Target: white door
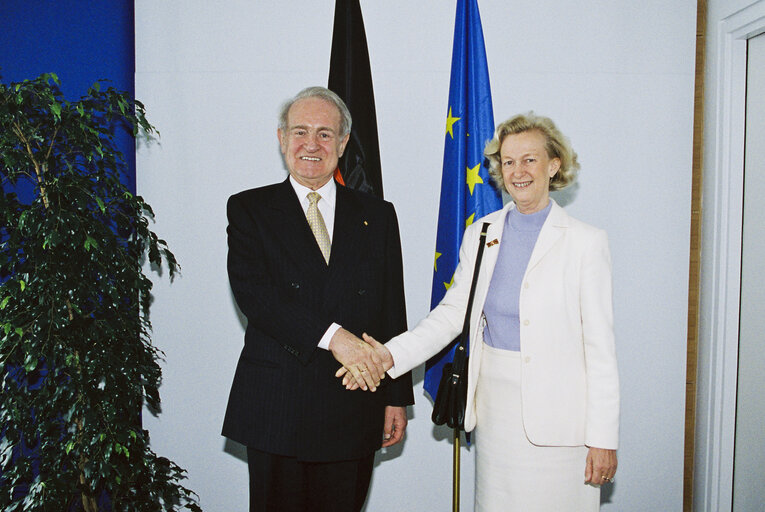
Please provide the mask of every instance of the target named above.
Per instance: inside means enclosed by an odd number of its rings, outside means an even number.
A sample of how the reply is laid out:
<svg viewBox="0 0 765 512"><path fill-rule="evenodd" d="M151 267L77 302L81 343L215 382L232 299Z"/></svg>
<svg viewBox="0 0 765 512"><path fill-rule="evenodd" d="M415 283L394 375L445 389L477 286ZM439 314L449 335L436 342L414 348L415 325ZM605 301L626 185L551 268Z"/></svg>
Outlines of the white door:
<svg viewBox="0 0 765 512"><path fill-rule="evenodd" d="M741 286L738 369L733 486L733 512L765 512L765 208L765 99L765 33L748 40L744 185L744 198L742 238Z"/></svg>

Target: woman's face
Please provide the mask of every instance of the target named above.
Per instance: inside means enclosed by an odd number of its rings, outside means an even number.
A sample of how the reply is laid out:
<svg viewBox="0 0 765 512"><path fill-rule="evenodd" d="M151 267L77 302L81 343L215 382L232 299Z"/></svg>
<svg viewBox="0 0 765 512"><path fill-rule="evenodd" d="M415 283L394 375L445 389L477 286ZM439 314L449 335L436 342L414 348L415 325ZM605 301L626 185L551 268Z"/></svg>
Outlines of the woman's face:
<svg viewBox="0 0 765 512"><path fill-rule="evenodd" d="M536 130L505 136L500 148L500 162L504 185L520 212L526 214L537 212L545 208L549 201L549 186L550 180L560 168L560 160L556 158L549 158L545 148L545 138L543 134Z"/></svg>

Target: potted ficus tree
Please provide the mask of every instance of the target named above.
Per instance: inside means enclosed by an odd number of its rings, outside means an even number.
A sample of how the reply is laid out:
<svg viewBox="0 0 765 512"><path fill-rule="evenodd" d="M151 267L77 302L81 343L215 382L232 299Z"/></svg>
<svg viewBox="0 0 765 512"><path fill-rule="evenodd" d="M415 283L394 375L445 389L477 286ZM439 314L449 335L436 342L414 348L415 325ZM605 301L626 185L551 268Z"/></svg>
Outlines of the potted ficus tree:
<svg viewBox="0 0 765 512"><path fill-rule="evenodd" d="M0 85L0 319L0 509L4 511L159 511L185 509L200 511L193 492L181 485L185 470L151 451L148 432L141 428L140 414L144 404L159 412L160 351L151 344L149 316L151 282L144 272L147 262L155 268L165 265L171 279L178 267L166 244L149 229L152 211L142 198L129 192L120 179L127 166L114 141L114 134L125 128L131 135L150 137L155 131L146 119L143 104L99 81L79 101L65 101L56 76L48 73L36 79Z"/></svg>

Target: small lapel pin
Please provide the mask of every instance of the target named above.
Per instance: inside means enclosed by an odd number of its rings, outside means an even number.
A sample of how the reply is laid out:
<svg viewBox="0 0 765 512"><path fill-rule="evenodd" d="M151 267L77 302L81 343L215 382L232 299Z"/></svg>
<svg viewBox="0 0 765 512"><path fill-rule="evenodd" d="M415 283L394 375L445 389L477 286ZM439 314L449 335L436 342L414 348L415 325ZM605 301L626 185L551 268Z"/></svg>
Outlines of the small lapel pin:
<svg viewBox="0 0 765 512"><path fill-rule="evenodd" d="M363 222L365 226L368 226L368 223L365 219L364 222Z"/></svg>
<svg viewBox="0 0 765 512"><path fill-rule="evenodd" d="M498 244L498 240L496 239L493 240L487 243L487 247L492 247L494 245Z"/></svg>

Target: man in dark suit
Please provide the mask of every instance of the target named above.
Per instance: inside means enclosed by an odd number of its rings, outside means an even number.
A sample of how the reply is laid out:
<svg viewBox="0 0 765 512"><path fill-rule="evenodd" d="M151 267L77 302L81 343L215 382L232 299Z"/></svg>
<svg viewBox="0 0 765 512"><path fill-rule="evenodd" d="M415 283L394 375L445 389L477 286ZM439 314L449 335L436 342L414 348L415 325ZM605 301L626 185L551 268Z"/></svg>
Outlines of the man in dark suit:
<svg viewBox="0 0 765 512"><path fill-rule="evenodd" d="M247 446L250 481L250 510L358 512L366 499L376 449L400 442L407 426L406 406L413 403L411 376L385 381L381 360L360 337L365 332L384 340L406 330L402 264L398 226L393 204L337 184L332 177L350 135L350 113L340 98L326 88L314 87L303 90L283 108L277 135L290 177L284 182L235 194L228 200L228 268L230 283L238 305L248 320L244 347L235 373L222 434ZM333 375L342 364L363 385L376 393L347 391Z"/></svg>

